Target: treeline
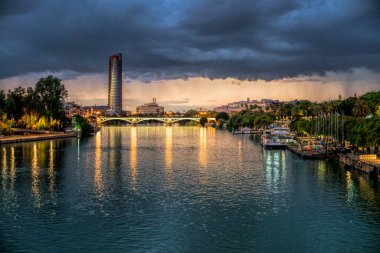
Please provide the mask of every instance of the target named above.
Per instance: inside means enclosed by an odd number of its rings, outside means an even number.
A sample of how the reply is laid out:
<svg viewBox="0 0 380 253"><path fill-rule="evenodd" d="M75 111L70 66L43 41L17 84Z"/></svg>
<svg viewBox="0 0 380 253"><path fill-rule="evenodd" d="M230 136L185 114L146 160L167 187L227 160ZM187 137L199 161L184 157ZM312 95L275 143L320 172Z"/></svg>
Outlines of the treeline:
<svg viewBox="0 0 380 253"><path fill-rule="evenodd" d="M240 112L231 116L227 122L227 126L229 130L236 129L242 127L250 127L256 129L260 129L268 127L277 120L283 120L290 121L290 129L300 135L311 135L322 136L332 141L340 142L343 140L348 140L353 144L363 147L368 146L376 146L380 145L380 92L370 92L358 97L350 97L346 99L317 103L306 100L287 102L270 105L269 113L264 111L251 108Z"/></svg>
<svg viewBox="0 0 380 253"><path fill-rule="evenodd" d="M68 93L64 86L59 79L50 75L48 77L39 79L35 86L26 88L20 87L8 91L0 90L0 134L11 134L11 128L16 127L37 130L61 130L71 122L65 115L64 102L68 95Z"/></svg>

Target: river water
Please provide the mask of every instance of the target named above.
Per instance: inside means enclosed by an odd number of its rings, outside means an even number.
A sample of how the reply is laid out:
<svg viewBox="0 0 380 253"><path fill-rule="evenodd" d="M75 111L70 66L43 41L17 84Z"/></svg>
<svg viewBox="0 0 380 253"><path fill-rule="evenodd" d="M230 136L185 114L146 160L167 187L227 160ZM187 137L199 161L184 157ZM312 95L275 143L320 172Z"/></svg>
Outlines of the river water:
<svg viewBox="0 0 380 253"><path fill-rule="evenodd" d="M0 146L0 252L269 252L379 252L380 246L380 185L364 176L345 170L336 164L324 161L306 161L285 150L263 150L257 139L246 136L238 136L211 128L189 127L114 127L105 127L93 137L85 139L69 139L35 142Z"/></svg>

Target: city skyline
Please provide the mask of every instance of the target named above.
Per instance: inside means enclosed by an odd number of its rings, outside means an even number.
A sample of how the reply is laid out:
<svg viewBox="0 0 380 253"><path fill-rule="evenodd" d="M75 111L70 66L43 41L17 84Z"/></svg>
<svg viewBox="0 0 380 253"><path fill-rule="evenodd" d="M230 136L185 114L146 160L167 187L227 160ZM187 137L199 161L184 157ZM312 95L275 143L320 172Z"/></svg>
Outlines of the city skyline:
<svg viewBox="0 0 380 253"><path fill-rule="evenodd" d="M65 4L42 0L34 2L10 1L0 3L0 27L3 35L0 39L0 88L7 90L19 86L33 86L39 78L52 74L62 79L69 92L69 100L85 105L108 104L108 88L107 57L117 52L122 52L126 59L123 64L123 110L131 110L155 97L168 109L177 110L200 106L210 108L248 97L255 99L265 98L285 100L304 99L315 101L334 99L340 94L345 97L380 89L380 59L378 47L380 43L380 20L376 11L379 7L379 1L307 1L286 0L280 3L272 1L220 1L217 5L211 1L195 1L191 3L180 1L158 1L153 6L150 1L70 2ZM56 19L58 14L66 19Z"/></svg>

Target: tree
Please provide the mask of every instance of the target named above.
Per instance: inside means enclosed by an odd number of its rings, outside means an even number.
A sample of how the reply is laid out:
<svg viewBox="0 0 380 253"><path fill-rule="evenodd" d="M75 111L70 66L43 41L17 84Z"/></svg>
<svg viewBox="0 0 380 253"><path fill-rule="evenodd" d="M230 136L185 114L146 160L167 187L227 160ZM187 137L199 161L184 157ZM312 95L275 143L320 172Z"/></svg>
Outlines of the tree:
<svg viewBox="0 0 380 253"><path fill-rule="evenodd" d="M24 112L25 102L25 98L26 92L25 88L20 87L16 87L13 91L9 90L7 95L6 106L6 110L9 116L15 120L16 121L20 118L21 118Z"/></svg>
<svg viewBox="0 0 380 253"><path fill-rule="evenodd" d="M266 128L267 127L274 122L273 118L272 118L267 114L263 114L261 115L260 115L255 118L253 123L256 127L260 128L262 127Z"/></svg>
<svg viewBox="0 0 380 253"><path fill-rule="evenodd" d="M200 121L201 126L205 126L205 125L208 121L207 117L202 117L201 116Z"/></svg>
<svg viewBox="0 0 380 253"><path fill-rule="evenodd" d="M4 91L5 90L0 90L0 117L4 112L5 114L6 106L6 95Z"/></svg>
<svg viewBox="0 0 380 253"><path fill-rule="evenodd" d="M185 117L193 117L197 116L199 112L193 109L188 110L185 114Z"/></svg>
<svg viewBox="0 0 380 253"><path fill-rule="evenodd" d="M353 116L353 109L356 103L357 99L358 98L353 97L349 97L341 102L338 109L340 112L341 113L348 116Z"/></svg>
<svg viewBox="0 0 380 253"><path fill-rule="evenodd" d="M76 115L75 118L75 128L80 131L81 135L83 136L87 136L94 132L94 130L92 126L88 123L86 119L79 115Z"/></svg>
<svg viewBox="0 0 380 253"><path fill-rule="evenodd" d="M209 110L207 113L207 117L212 118L216 117L217 113L216 111Z"/></svg>
<svg viewBox="0 0 380 253"><path fill-rule="evenodd" d="M363 99L358 99L355 104L355 105L352 110L354 116L361 117L366 116L369 112L369 108L367 102Z"/></svg>
<svg viewBox="0 0 380 253"><path fill-rule="evenodd" d="M369 92L361 96L360 99L365 100L368 106L370 112L373 113L376 111L378 105L380 105L380 91L378 92Z"/></svg>
<svg viewBox="0 0 380 253"><path fill-rule="evenodd" d="M35 89L35 95L37 96L39 104L39 109L42 114L50 118L56 119L60 120L65 117L64 112L64 102L68 95L68 93L64 86L61 82L61 80L50 75L45 78L41 78L37 83Z"/></svg>
<svg viewBox="0 0 380 253"><path fill-rule="evenodd" d="M229 118L229 115L225 112L221 112L217 113L215 118L216 118L217 121L221 120L219 119L224 119L226 122Z"/></svg>

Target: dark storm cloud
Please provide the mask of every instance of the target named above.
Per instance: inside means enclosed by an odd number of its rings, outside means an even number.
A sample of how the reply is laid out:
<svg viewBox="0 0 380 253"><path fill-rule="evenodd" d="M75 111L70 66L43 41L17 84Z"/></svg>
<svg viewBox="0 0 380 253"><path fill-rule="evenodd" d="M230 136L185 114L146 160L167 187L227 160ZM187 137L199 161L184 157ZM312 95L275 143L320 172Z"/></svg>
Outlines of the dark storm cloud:
<svg viewBox="0 0 380 253"><path fill-rule="evenodd" d="M213 78L234 77L244 79L271 79L301 75L323 74L327 71L344 71L362 67L378 72L380 68L380 3L375 0L306 1L288 0L277 1L273 0L251 1L238 0L230 1L197 0L193 1L158 0L142 1L0 1L0 78L31 72L54 71L65 71L83 73L107 73L107 59L110 54L123 52L123 68L129 76L146 81L153 79L184 78L195 76L203 76Z"/></svg>

